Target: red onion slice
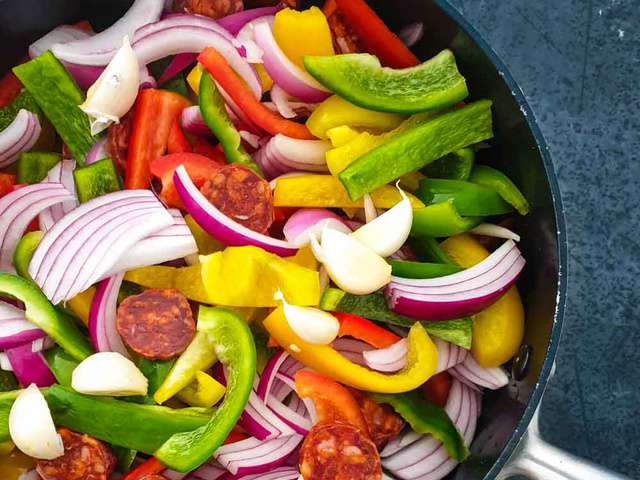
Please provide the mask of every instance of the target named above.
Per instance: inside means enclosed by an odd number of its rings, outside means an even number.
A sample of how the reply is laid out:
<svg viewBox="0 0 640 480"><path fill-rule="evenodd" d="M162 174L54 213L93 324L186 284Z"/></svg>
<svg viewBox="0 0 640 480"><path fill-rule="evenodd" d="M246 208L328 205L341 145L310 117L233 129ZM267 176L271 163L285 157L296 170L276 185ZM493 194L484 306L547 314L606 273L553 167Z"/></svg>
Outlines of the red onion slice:
<svg viewBox="0 0 640 480"><path fill-rule="evenodd" d="M290 138L278 133L254 155L254 161L260 165L267 178L274 178L286 173L297 171L302 171L322 173L329 172L326 163L325 154L331 147L329 142L321 140L303 140Z"/></svg>
<svg viewBox="0 0 640 480"><path fill-rule="evenodd" d="M4 168L14 163L20 153L30 150L35 144L39 137L41 132L41 127L37 115L24 109L20 109L12 123L5 129L0 132L0 168Z"/></svg>
<svg viewBox="0 0 640 480"><path fill-rule="evenodd" d="M158 84L163 84L173 78L196 62L196 55L192 53L182 53L184 54L179 54L174 57L169 65L162 74L158 80Z"/></svg>
<svg viewBox="0 0 640 480"><path fill-rule="evenodd" d="M134 43L150 35L169 28L178 27L197 27L207 29L219 34L230 42L235 46L239 46L235 38L214 19L202 15L184 14L177 13L166 17L156 22L150 23L136 30L132 43Z"/></svg>
<svg viewBox="0 0 640 480"><path fill-rule="evenodd" d="M194 471L189 473L188 475L183 478L186 480L215 480L225 478L229 475L227 471L219 465L210 462L204 464ZM162 474L166 476L167 470ZM168 475L167 478L171 478Z"/></svg>
<svg viewBox="0 0 640 480"><path fill-rule="evenodd" d="M212 133L202 118L200 111L199 106L195 105L195 106L188 107L183 110L181 116L181 125L185 132L195 135L206 137L212 136Z"/></svg>
<svg viewBox="0 0 640 480"><path fill-rule="evenodd" d="M464 361L451 369L451 374L462 381L466 380L478 386L494 390L504 387L509 383L509 378L503 369L498 367L494 368L486 368L479 365L472 355L468 355Z"/></svg>
<svg viewBox="0 0 640 480"><path fill-rule="evenodd" d="M6 350L5 352L11 365L13 371L20 384L25 387L33 383L40 387L46 387L55 383L56 381L47 364L41 352L33 352L31 343L27 343L20 346Z"/></svg>
<svg viewBox="0 0 640 480"><path fill-rule="evenodd" d="M227 30L232 35L237 35L244 26L252 21L262 17L275 15L282 7L279 5L277 6L256 8L242 11L219 19L218 24Z"/></svg>
<svg viewBox="0 0 640 480"><path fill-rule="evenodd" d="M53 225L57 221L65 215L77 207L78 203L75 190L75 182L73 174L75 167L75 161L64 159L52 168L44 181L52 183L59 183L75 196L73 200L56 204L42 211L39 216L39 228L44 232L48 231Z"/></svg>
<svg viewBox="0 0 640 480"><path fill-rule="evenodd" d="M410 48L419 42L423 38L424 34L424 26L423 22L415 22L408 25L401 30L398 35L405 45Z"/></svg>
<svg viewBox="0 0 640 480"><path fill-rule="evenodd" d="M261 441L255 438L250 438L237 442L221 446L214 454L214 458L233 475L242 476L267 472L282 465L304 438L300 435L291 435L265 441Z"/></svg>
<svg viewBox="0 0 640 480"><path fill-rule="evenodd" d="M382 372L397 372L406 366L408 350L408 346L406 338L404 338L387 348L367 351L363 351L363 356L367 366L372 369Z"/></svg>
<svg viewBox="0 0 640 480"><path fill-rule="evenodd" d="M273 35L270 24L267 20L262 19L254 22L254 35L256 43L263 51L263 62L265 68L274 82L291 95L305 102L321 102L332 94L306 72L289 60L279 47Z"/></svg>
<svg viewBox="0 0 640 480"><path fill-rule="evenodd" d="M8 371L12 372L13 371L13 367L12 367L7 355L3 352L0 352L0 370Z"/></svg>
<svg viewBox="0 0 640 480"><path fill-rule="evenodd" d="M181 165L174 173L174 182L179 195L187 211L202 228L219 241L229 246L237 246L252 245L282 256L293 256L299 249L287 242L269 237L255 232L234 221L222 213L203 196L191 180L185 168Z"/></svg>
<svg viewBox="0 0 640 480"><path fill-rule="evenodd" d="M17 347L34 341L46 337L46 333L35 325L26 319L24 311L17 308L5 302L0 301L0 350L8 349Z"/></svg>
<svg viewBox="0 0 640 480"><path fill-rule="evenodd" d="M438 353L438 362L436 372L436 374L449 369L463 362L469 355L469 351L451 343L437 338L432 340L434 340Z"/></svg>
<svg viewBox="0 0 640 480"><path fill-rule="evenodd" d="M300 247L310 242L310 235L321 233L323 228L330 228L347 233L351 233L351 229L347 226L342 218L331 211L326 209L316 208L303 208L298 210L288 219L283 228L283 233L286 239L291 243Z"/></svg>
<svg viewBox="0 0 640 480"><path fill-rule="evenodd" d="M499 238L509 239L518 242L520 241L520 236L508 229L504 227L497 225L489 223L483 223L470 230L469 232L474 234Z"/></svg>
<svg viewBox="0 0 640 480"><path fill-rule="evenodd" d="M94 349L98 352L118 352L127 358L131 358L116 328L116 323L117 301L119 291L124 275L122 272L104 280L99 283L91 306L89 317L89 330L91 339Z"/></svg>
<svg viewBox="0 0 640 480"><path fill-rule="evenodd" d="M28 50L29 58L35 58L51 48L56 44L64 44L79 40L88 38L92 36L92 34L78 27L70 25L62 25L55 28L42 37L40 38L30 45Z"/></svg>
<svg viewBox="0 0 640 480"><path fill-rule="evenodd" d="M242 480L296 480L300 478L300 473L297 467L291 466L283 466L272 470L268 472L250 475L246 475L242 477Z"/></svg>
<svg viewBox="0 0 640 480"><path fill-rule="evenodd" d="M85 161L85 165L89 165L98 161L105 158L109 157L106 146L107 140L106 136L96 141L87 154Z"/></svg>
<svg viewBox="0 0 640 480"><path fill-rule="evenodd" d="M164 0L136 0L129 10L116 22L105 30L89 38L82 39L67 43L54 45L51 50L58 59L68 62L81 65L91 65L102 66L108 64L110 60L122 43L124 36L134 37L134 33L141 27L159 19L164 5Z"/></svg>
<svg viewBox="0 0 640 480"><path fill-rule="evenodd" d="M249 433L259 440L266 440L294 434L295 431L268 407L264 401L253 391L250 395L248 402L242 415L238 423Z"/></svg>
<svg viewBox="0 0 640 480"><path fill-rule="evenodd" d="M57 203L74 200L74 196L60 184L54 183L41 183L23 187L0 198L0 271L9 272L14 272L13 261L12 257L17 244L25 232L30 222L44 209Z"/></svg>

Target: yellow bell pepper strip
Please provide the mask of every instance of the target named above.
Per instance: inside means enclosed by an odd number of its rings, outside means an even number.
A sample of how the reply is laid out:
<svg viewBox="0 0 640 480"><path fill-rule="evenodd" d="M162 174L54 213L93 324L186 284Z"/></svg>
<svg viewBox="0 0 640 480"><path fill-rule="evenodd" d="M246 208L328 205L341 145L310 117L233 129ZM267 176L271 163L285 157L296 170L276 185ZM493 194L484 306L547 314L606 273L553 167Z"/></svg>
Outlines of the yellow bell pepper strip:
<svg viewBox="0 0 640 480"><path fill-rule="evenodd" d="M253 246L243 246L241 247L229 247L222 252L217 252L207 257L203 257L202 270L202 279L211 302L219 305L249 307L269 307L278 305L273 296L279 288L288 301L296 305L318 305L320 298L319 273Z"/></svg>
<svg viewBox="0 0 640 480"><path fill-rule="evenodd" d="M0 453L0 478L5 479L16 479L21 478L21 475L34 468L35 468L37 461L33 458L26 455L18 450L17 449L4 453ZM13 445L10 441L6 445Z"/></svg>
<svg viewBox="0 0 640 480"><path fill-rule="evenodd" d="M158 460L172 469L182 472L188 472L198 467L209 459L215 450L221 446L235 425L243 411L251 393L256 372L256 352L253 337L246 322L229 310L200 306L197 330L208 335L213 343L213 349L225 368L227 386L224 399L205 425L189 432L174 434L153 454Z"/></svg>
<svg viewBox="0 0 640 480"><path fill-rule="evenodd" d="M307 120L306 125L310 132L319 138L328 139L327 131L335 127L346 125L352 127L359 127L373 129L381 131L387 131L396 128L406 118L395 114L376 112L359 107L339 97L334 95L325 100L318 106Z"/></svg>
<svg viewBox="0 0 640 480"><path fill-rule="evenodd" d="M319 263L313 254L312 249L308 246L300 248L295 255L287 258L287 260L308 269L315 270L317 271L319 268Z"/></svg>
<svg viewBox="0 0 640 480"><path fill-rule="evenodd" d="M388 375L365 368L350 361L329 345L318 345L308 343L295 334L289 325L281 306L266 318L263 323L266 329L279 345L283 346L290 355L308 367L341 383L361 390L384 393L399 393L412 390L423 384L435 373L437 362L437 349L423 327L418 321L412 326L407 337L409 348L406 366L397 373Z"/></svg>
<svg viewBox="0 0 640 480"><path fill-rule="evenodd" d="M195 240L200 255L208 255L217 251L224 249L224 245L219 242L206 232L190 215L186 215L184 219Z"/></svg>
<svg viewBox="0 0 640 480"><path fill-rule="evenodd" d="M283 178L278 180L274 192L274 205L280 207L307 207L330 208L363 208L363 199L354 201L349 198L347 192L337 178L327 175L310 174L300 176ZM389 209L403 199L396 188L390 185L385 185L371 192L372 199L376 208ZM407 194L413 208L421 208L425 205L413 195Z"/></svg>
<svg viewBox="0 0 640 480"><path fill-rule="evenodd" d="M491 100L480 100L460 108L454 108L447 112L428 119L411 129L396 136L379 147L360 157L339 174L339 178L349 193L350 198L354 200L382 185L390 183L405 174L421 168L449 153L493 137Z"/></svg>
<svg viewBox="0 0 640 480"><path fill-rule="evenodd" d="M262 64L253 64L254 68L257 74L262 86L263 92L267 92L270 91L274 83L272 78L271 78L266 70Z"/></svg>
<svg viewBox="0 0 640 480"><path fill-rule="evenodd" d="M201 78L202 78L203 70L202 66L198 63L189 73L186 78L188 84L195 94L199 94L199 90Z"/></svg>
<svg viewBox="0 0 640 480"><path fill-rule="evenodd" d="M471 351L474 357L481 366L489 368L500 366L512 358L517 352L522 342L524 334L524 310L517 287L513 286L496 302L473 317L473 331ZM463 268L469 268L487 258L490 254L479 242L467 234L463 234L449 238L441 243L441 247L451 259Z"/></svg>
<svg viewBox="0 0 640 480"><path fill-rule="evenodd" d="M125 274L125 280L147 288L176 288L189 299L202 303L212 303L209 299L201 279L201 265L191 266L180 268L165 266L153 266L140 268L130 271Z"/></svg>
<svg viewBox="0 0 640 480"><path fill-rule="evenodd" d="M290 60L304 70L303 56L308 55L334 55L332 35L326 17L320 9L314 6L307 10L299 11L287 8L276 13L273 25L273 35L279 47Z"/></svg>
<svg viewBox="0 0 640 480"><path fill-rule="evenodd" d="M339 147L346 144L358 136L361 132L358 130L353 128L346 125L336 127L329 129L326 133L328 138L334 148Z"/></svg>
<svg viewBox="0 0 640 480"><path fill-rule="evenodd" d="M195 407L210 408L214 406L225 395L226 387L204 372L198 371L195 375L193 382L177 393L176 397L191 406Z"/></svg>
<svg viewBox="0 0 640 480"><path fill-rule="evenodd" d="M69 300L65 303L65 307L74 315L81 320L84 325L88 326L88 321L92 303L96 292L96 288L92 286Z"/></svg>

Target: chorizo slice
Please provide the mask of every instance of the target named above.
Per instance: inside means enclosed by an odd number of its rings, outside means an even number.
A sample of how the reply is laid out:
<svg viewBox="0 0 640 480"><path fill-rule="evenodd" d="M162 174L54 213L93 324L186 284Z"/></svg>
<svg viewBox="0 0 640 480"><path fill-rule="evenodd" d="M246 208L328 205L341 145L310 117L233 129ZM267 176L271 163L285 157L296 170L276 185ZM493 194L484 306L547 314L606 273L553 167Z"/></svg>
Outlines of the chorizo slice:
<svg viewBox="0 0 640 480"><path fill-rule="evenodd" d="M117 465L117 459L106 444L92 437L74 432L65 428L59 428L58 432L62 438L65 453L60 457L52 460L40 460L35 467L42 480L108 480Z"/></svg>
<svg viewBox="0 0 640 480"><path fill-rule="evenodd" d="M149 474L140 478L139 480L166 480L168 479L164 476L157 474Z"/></svg>
<svg viewBox="0 0 640 480"><path fill-rule="evenodd" d="M261 178L254 172L246 167L238 165L225 165L214 172L210 178L203 185L200 190L210 203L231 219L252 230L259 233L266 233L274 220L274 213L272 193L267 181Z"/></svg>
<svg viewBox="0 0 640 480"><path fill-rule="evenodd" d="M120 174L124 174L127 161L128 149L131 135L133 115L132 110L120 119L119 123L112 124L108 129L107 133L106 150L109 156L113 161Z"/></svg>
<svg viewBox="0 0 640 480"><path fill-rule="evenodd" d="M364 393L354 389L350 390L356 400L360 408L368 427L371 438L379 450L391 439L400 434L405 424L404 420L397 414L393 410L389 405L379 404L374 401Z"/></svg>
<svg viewBox="0 0 640 480"><path fill-rule="evenodd" d="M173 5L173 12L196 14L207 16L214 19L218 19L243 10L244 8L243 0L174 0Z"/></svg>
<svg viewBox="0 0 640 480"><path fill-rule="evenodd" d="M366 50L362 48L360 39L347 22L339 10L335 0L327 0L323 7L323 11L327 19L328 24L332 33L333 37L334 46L337 52L345 54L352 53L358 53Z"/></svg>
<svg viewBox="0 0 640 480"><path fill-rule="evenodd" d="M378 480L382 479L381 461L375 445L370 438L359 429L351 425L342 423L319 423L314 426L306 437L300 451L300 472L305 480Z"/></svg>
<svg viewBox="0 0 640 480"><path fill-rule="evenodd" d="M139 355L152 360L164 360L177 356L185 350L195 335L195 323L190 305L186 297L179 291L175 289L149 289L139 294L128 297L120 304L117 311L116 328L125 344Z"/></svg>

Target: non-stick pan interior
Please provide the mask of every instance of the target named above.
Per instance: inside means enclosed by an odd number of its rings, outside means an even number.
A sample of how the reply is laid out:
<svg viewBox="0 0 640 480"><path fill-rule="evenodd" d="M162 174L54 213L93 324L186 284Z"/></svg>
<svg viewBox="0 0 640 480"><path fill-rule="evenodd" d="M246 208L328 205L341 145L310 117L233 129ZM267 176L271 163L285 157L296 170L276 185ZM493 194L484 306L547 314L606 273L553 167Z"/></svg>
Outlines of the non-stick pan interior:
<svg viewBox="0 0 640 480"><path fill-rule="evenodd" d="M480 150L480 161L495 165L507 173L519 186L532 204L532 212L517 223L515 229L522 237L521 247L527 260L525 272L518 285L524 300L526 312L526 343L533 349L528 372L523 379L498 392L486 392L483 397L483 413L472 449L473 457L463 464L451 477L458 479L492 478L512 451L538 403L549 374L559 336L565 288L565 241L558 190L544 142L522 94L500 61L469 24L444 0L379 0L372 3L388 24L395 30L413 22L424 22L426 34L415 49L424 60L443 48L451 48L455 53L460 69L468 81L472 99L488 98L494 101L495 138L490 143L491 148ZM103 29L123 14L132 2L125 0L0 0L0 74L25 58L27 44L57 25L85 19L90 21L96 30Z"/></svg>

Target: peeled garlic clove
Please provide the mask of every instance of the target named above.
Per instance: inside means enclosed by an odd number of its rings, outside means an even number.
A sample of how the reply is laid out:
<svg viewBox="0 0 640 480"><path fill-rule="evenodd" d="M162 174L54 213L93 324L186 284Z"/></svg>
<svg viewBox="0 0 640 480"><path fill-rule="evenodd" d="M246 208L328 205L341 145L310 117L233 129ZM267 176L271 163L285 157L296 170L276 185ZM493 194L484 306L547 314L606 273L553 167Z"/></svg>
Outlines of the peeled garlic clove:
<svg viewBox="0 0 640 480"><path fill-rule="evenodd" d="M351 234L356 239L363 244L367 246L379 255L383 257L387 257L399 250L406 241L409 235L411 229L413 218L413 213L410 201L402 190L398 188L403 199L393 207L373 220L367 223Z"/></svg>
<svg viewBox="0 0 640 480"><path fill-rule="evenodd" d="M295 334L307 342L313 344L320 344L324 345L329 344L337 337L340 325L337 319L329 313L322 310L310 307L302 307L288 304L279 290L273 297L282 302L284 315L289 325Z"/></svg>
<svg viewBox="0 0 640 480"><path fill-rule="evenodd" d="M124 36L122 46L93 85L88 90L85 102L78 107L89 116L91 123L91 134L95 135L108 127L111 123L116 122L130 110L134 103L138 93L139 87L140 74L138 61L131 47L128 37Z"/></svg>
<svg viewBox="0 0 640 480"><path fill-rule="evenodd" d="M131 360L116 352L100 352L92 355L81 362L74 370L72 374L72 388L78 392L90 395L109 396L147 395L148 380L140 371Z"/></svg>
<svg viewBox="0 0 640 480"><path fill-rule="evenodd" d="M64 454L64 448L62 440L56 430L47 402L36 385L32 384L27 388L21 391L12 405L9 415L9 431L11 439L18 449L30 457L47 460L52 460Z"/></svg>
<svg viewBox="0 0 640 480"><path fill-rule="evenodd" d="M329 276L341 289L353 294L362 295L372 293L389 283L391 278L391 267L384 259L371 249L351 236L328 228L323 231L320 245L314 245L314 240L312 236L312 250L316 255L316 249L320 249L316 257L325 267Z"/></svg>

